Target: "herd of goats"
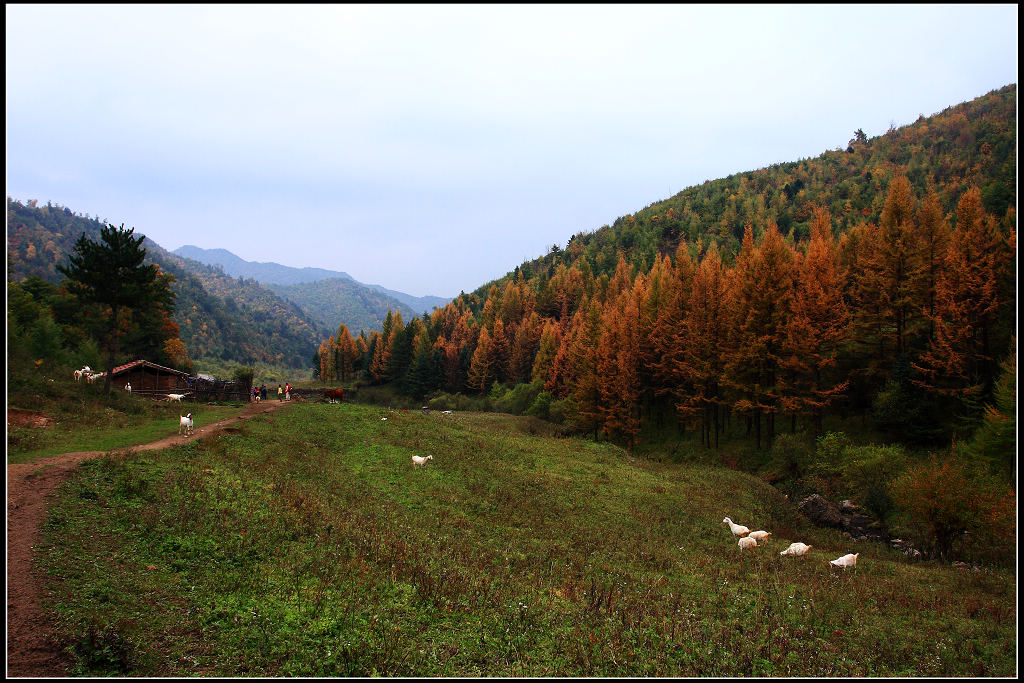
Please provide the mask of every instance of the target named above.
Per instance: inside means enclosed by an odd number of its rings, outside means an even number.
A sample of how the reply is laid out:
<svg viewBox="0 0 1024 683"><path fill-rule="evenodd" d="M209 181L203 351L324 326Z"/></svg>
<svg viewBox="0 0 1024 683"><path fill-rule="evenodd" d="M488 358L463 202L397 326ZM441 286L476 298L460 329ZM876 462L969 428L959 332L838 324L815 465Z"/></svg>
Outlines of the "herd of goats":
<svg viewBox="0 0 1024 683"><path fill-rule="evenodd" d="M734 523L730 518L726 517L722 520L722 524L728 524L733 535L739 538L738 543L740 551L760 547L771 533L763 530L751 531L748 527ZM834 560L829 561L830 566L844 569L855 568L860 553L844 555ZM799 542L794 542L787 549L780 552L781 556L806 556L812 546Z"/></svg>

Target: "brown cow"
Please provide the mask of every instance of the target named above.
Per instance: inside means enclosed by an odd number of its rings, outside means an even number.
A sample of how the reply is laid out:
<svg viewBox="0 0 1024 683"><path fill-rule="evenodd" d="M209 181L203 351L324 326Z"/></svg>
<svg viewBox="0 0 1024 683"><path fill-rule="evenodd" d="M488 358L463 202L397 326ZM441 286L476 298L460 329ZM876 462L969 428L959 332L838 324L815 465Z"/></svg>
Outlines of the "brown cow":
<svg viewBox="0 0 1024 683"><path fill-rule="evenodd" d="M343 389L329 389L325 390L323 394L325 398L327 398L329 403L339 402L338 403L343 402L343 398L344 394Z"/></svg>

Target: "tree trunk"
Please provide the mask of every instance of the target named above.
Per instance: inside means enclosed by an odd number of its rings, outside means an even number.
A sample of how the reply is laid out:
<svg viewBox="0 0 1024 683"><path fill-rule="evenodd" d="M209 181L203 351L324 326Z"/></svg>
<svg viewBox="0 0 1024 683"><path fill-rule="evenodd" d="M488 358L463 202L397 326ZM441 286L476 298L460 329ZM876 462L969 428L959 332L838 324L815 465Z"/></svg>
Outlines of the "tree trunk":
<svg viewBox="0 0 1024 683"><path fill-rule="evenodd" d="M109 397L112 381L112 373L116 356L118 323L118 306L112 305L112 321L111 340L108 359L104 392Z"/></svg>

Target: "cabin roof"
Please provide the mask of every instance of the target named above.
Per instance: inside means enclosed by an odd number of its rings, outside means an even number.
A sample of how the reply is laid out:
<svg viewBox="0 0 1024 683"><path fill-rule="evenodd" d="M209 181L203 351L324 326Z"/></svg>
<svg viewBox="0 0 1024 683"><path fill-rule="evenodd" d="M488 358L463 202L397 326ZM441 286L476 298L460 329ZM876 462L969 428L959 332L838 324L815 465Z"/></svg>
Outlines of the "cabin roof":
<svg viewBox="0 0 1024 683"><path fill-rule="evenodd" d="M160 372L177 375L183 377L189 377L188 373L156 364L145 360L138 360L116 367L112 370L111 375L114 376L121 374L130 370L152 368Z"/></svg>

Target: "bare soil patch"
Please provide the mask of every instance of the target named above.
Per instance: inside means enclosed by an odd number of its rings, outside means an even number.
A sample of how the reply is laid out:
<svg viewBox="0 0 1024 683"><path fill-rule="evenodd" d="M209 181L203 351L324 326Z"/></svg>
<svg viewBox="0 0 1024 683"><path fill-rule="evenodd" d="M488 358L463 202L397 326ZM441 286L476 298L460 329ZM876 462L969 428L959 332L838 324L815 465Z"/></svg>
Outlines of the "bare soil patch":
<svg viewBox="0 0 1024 683"><path fill-rule="evenodd" d="M39 412L13 408L7 408L7 427L44 427L51 426L55 422L54 418L45 415Z"/></svg>
<svg viewBox="0 0 1024 683"><path fill-rule="evenodd" d="M35 546L38 542L40 525L46 516L48 499L80 462L103 455L105 451L86 451L61 454L38 459L29 463L7 464L7 677L62 677L68 675L70 662L55 639L51 624L43 607L46 584L34 565ZM193 436L172 435L155 442L119 449L115 453L164 449L228 429L237 430L236 423L260 415L270 413L287 403L269 401L248 404L238 416L196 428ZM43 426L52 418L28 410L8 409L8 424Z"/></svg>

